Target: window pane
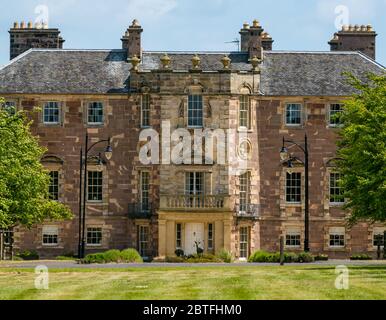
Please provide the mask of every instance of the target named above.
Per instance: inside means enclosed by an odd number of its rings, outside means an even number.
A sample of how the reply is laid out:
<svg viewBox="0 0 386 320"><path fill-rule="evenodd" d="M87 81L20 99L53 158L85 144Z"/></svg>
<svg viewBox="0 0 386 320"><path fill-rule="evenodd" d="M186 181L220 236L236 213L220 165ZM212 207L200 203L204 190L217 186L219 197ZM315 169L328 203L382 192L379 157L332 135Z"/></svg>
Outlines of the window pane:
<svg viewBox="0 0 386 320"><path fill-rule="evenodd" d="M248 227L241 227L239 233L240 241L239 246L240 244L240 258L248 258L248 245L249 247L248 240L249 236L248 231Z"/></svg>
<svg viewBox="0 0 386 320"><path fill-rule="evenodd" d="M343 110L343 106L340 104L332 104L330 105L329 114L329 121L331 126L336 126L341 124L341 119L340 115Z"/></svg>
<svg viewBox="0 0 386 320"><path fill-rule="evenodd" d="M214 232L214 227L212 223L211 223L209 224L208 225L208 250L212 250L214 247L213 243L214 241L213 242Z"/></svg>
<svg viewBox="0 0 386 320"><path fill-rule="evenodd" d="M141 209L145 211L147 211L150 209L149 206L149 202L150 182L150 176L149 172L141 172Z"/></svg>
<svg viewBox="0 0 386 320"><path fill-rule="evenodd" d="M98 171L89 171L88 174L88 201L102 201L103 197L103 192L102 194L103 189L102 182L102 172Z"/></svg>
<svg viewBox="0 0 386 320"><path fill-rule="evenodd" d="M102 242L102 228L87 228L87 244L94 245L100 245Z"/></svg>
<svg viewBox="0 0 386 320"><path fill-rule="evenodd" d="M248 210L248 206L250 202L250 176L249 172L239 176L240 188L239 194L240 200L240 212L245 212Z"/></svg>
<svg viewBox="0 0 386 320"><path fill-rule="evenodd" d="M301 123L301 104L287 104L286 107L286 124L293 125L300 125Z"/></svg>
<svg viewBox="0 0 386 320"><path fill-rule="evenodd" d="M250 128L250 101L249 97L244 95L240 97L240 101L239 120L239 126L245 128Z"/></svg>
<svg viewBox="0 0 386 320"><path fill-rule="evenodd" d="M188 126L193 126L202 127L203 125L203 103L202 96L198 95L190 95L188 98Z"/></svg>
<svg viewBox="0 0 386 320"><path fill-rule="evenodd" d="M147 226L139 226L139 252L142 257L147 257L149 253L149 227Z"/></svg>
<svg viewBox="0 0 386 320"><path fill-rule="evenodd" d="M57 171L52 171L49 173L50 177L49 194L51 200L59 200L59 172Z"/></svg>
<svg viewBox="0 0 386 320"><path fill-rule="evenodd" d="M182 225L180 224L176 224L176 248L178 249L182 248Z"/></svg>
<svg viewBox="0 0 386 320"><path fill-rule="evenodd" d="M150 125L150 99L148 94L142 96L141 105L141 126L144 127L149 127Z"/></svg>
<svg viewBox="0 0 386 320"><path fill-rule="evenodd" d="M287 233L286 236L286 246L300 247L301 243L301 237L300 233Z"/></svg>
<svg viewBox="0 0 386 320"><path fill-rule="evenodd" d="M57 102L48 102L44 104L43 113L43 121L46 123L50 123L55 124L59 123L59 103Z"/></svg>
<svg viewBox="0 0 386 320"><path fill-rule="evenodd" d="M103 107L103 103L99 102L90 102L88 108L88 123L95 124L100 124L104 122Z"/></svg>
<svg viewBox="0 0 386 320"><path fill-rule="evenodd" d="M339 179L340 181L341 175L338 173L330 173L330 203L344 203L345 201L343 195L343 191L339 184Z"/></svg>
<svg viewBox="0 0 386 320"><path fill-rule="evenodd" d="M293 203L301 203L301 173L287 173L286 176L286 202Z"/></svg>

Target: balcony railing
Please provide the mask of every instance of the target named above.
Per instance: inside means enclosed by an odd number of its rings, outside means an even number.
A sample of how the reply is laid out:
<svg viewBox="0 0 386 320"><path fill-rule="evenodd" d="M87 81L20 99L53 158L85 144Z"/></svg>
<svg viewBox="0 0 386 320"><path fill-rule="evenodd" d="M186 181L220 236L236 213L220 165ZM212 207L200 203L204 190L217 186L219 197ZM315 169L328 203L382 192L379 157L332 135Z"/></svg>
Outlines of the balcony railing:
<svg viewBox="0 0 386 320"><path fill-rule="evenodd" d="M161 210L177 210L194 211L229 210L229 195L165 195L161 197Z"/></svg>
<svg viewBox="0 0 386 320"><path fill-rule="evenodd" d="M235 216L243 218L258 218L260 215L260 206L256 204L247 204L239 205L241 204L236 204L235 207Z"/></svg>
<svg viewBox="0 0 386 320"><path fill-rule="evenodd" d="M152 205L148 203L130 203L129 206L128 211L128 215L130 219L147 219L151 218L153 211Z"/></svg>

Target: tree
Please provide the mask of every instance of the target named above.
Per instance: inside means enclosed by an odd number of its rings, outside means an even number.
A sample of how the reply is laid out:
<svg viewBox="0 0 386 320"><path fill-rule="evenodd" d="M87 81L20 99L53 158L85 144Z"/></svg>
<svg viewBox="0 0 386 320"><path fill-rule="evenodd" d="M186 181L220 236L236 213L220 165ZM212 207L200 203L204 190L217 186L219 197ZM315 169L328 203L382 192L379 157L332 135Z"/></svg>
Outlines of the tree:
<svg viewBox="0 0 386 320"><path fill-rule="evenodd" d="M343 195L347 200L345 207L350 212L349 223L354 224L360 221L381 222L386 221L386 74L380 75L369 74L364 82L352 75L348 75L349 83L359 92L344 103L344 108L341 118L344 124L339 134L338 147L338 159L337 163L338 169L341 174L340 185L343 189Z"/></svg>
<svg viewBox="0 0 386 320"><path fill-rule="evenodd" d="M0 98L0 229L10 229L19 225L29 228L34 225L41 223L48 219L57 220L70 219L73 215L68 207L58 202L49 199L49 189L50 177L47 171L45 170L40 161L46 150L39 145L38 138L32 135L30 131L31 122L27 121L27 114L23 111L13 112L5 107L4 99Z"/></svg>

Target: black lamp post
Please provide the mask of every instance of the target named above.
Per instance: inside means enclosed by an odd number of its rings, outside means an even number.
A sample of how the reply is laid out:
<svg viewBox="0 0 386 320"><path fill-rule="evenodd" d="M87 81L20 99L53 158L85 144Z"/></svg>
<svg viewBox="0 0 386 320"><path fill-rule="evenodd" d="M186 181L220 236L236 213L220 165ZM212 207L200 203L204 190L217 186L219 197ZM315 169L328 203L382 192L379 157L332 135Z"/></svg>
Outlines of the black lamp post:
<svg viewBox="0 0 386 320"><path fill-rule="evenodd" d="M303 145L300 144L291 140L286 140L283 136L283 146L280 152L280 156L282 161L287 163L288 167L292 168L293 166L292 161L297 160L301 161L305 167L305 222L304 220L305 226L304 251L310 252L309 239L309 162L308 143L308 139L306 134L305 139ZM290 147L295 145L303 151L305 158L304 162L297 158L291 157L285 144L290 144Z"/></svg>
<svg viewBox="0 0 386 320"><path fill-rule="evenodd" d="M80 258L84 258L85 254L85 237L86 215L86 207L87 185L87 165L89 157L89 154L93 147L99 144L107 142L107 146L104 153L107 160L110 160L112 156L112 151L111 140L110 138L99 141L93 144L89 147L88 145L89 139L88 133L86 133L85 142L85 154L83 157L83 148L81 148L80 155L80 168L79 205L79 233L78 256ZM101 165L102 162L101 155L99 152L98 160ZM83 189L82 186L82 173L84 170L83 179ZM81 204L83 200L83 205Z"/></svg>

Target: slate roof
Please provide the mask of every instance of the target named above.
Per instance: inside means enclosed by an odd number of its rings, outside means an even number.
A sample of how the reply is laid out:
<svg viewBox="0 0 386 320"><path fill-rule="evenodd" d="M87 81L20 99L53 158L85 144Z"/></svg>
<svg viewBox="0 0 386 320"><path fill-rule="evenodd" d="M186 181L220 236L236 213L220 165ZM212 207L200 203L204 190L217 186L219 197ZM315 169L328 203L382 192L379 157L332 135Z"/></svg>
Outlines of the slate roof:
<svg viewBox="0 0 386 320"><path fill-rule="evenodd" d="M127 55L125 50L85 50L31 49L13 60L7 65L0 69L0 94L22 93L43 94L88 94L129 93L130 64L126 62ZM355 52L296 52L266 51L261 68L261 92L268 96L282 95L295 96L343 96L351 94L353 90L344 82L343 71L349 71L358 76L362 76L368 72L382 73L386 69L361 53ZM201 67L204 72L212 72L222 69L221 58L226 54L232 59L232 70L241 71L251 70L247 53L233 52L168 52L171 59L171 68L176 71L185 71L191 69L191 57L197 53L201 60ZM144 51L141 71L160 69L160 57L165 53Z"/></svg>

